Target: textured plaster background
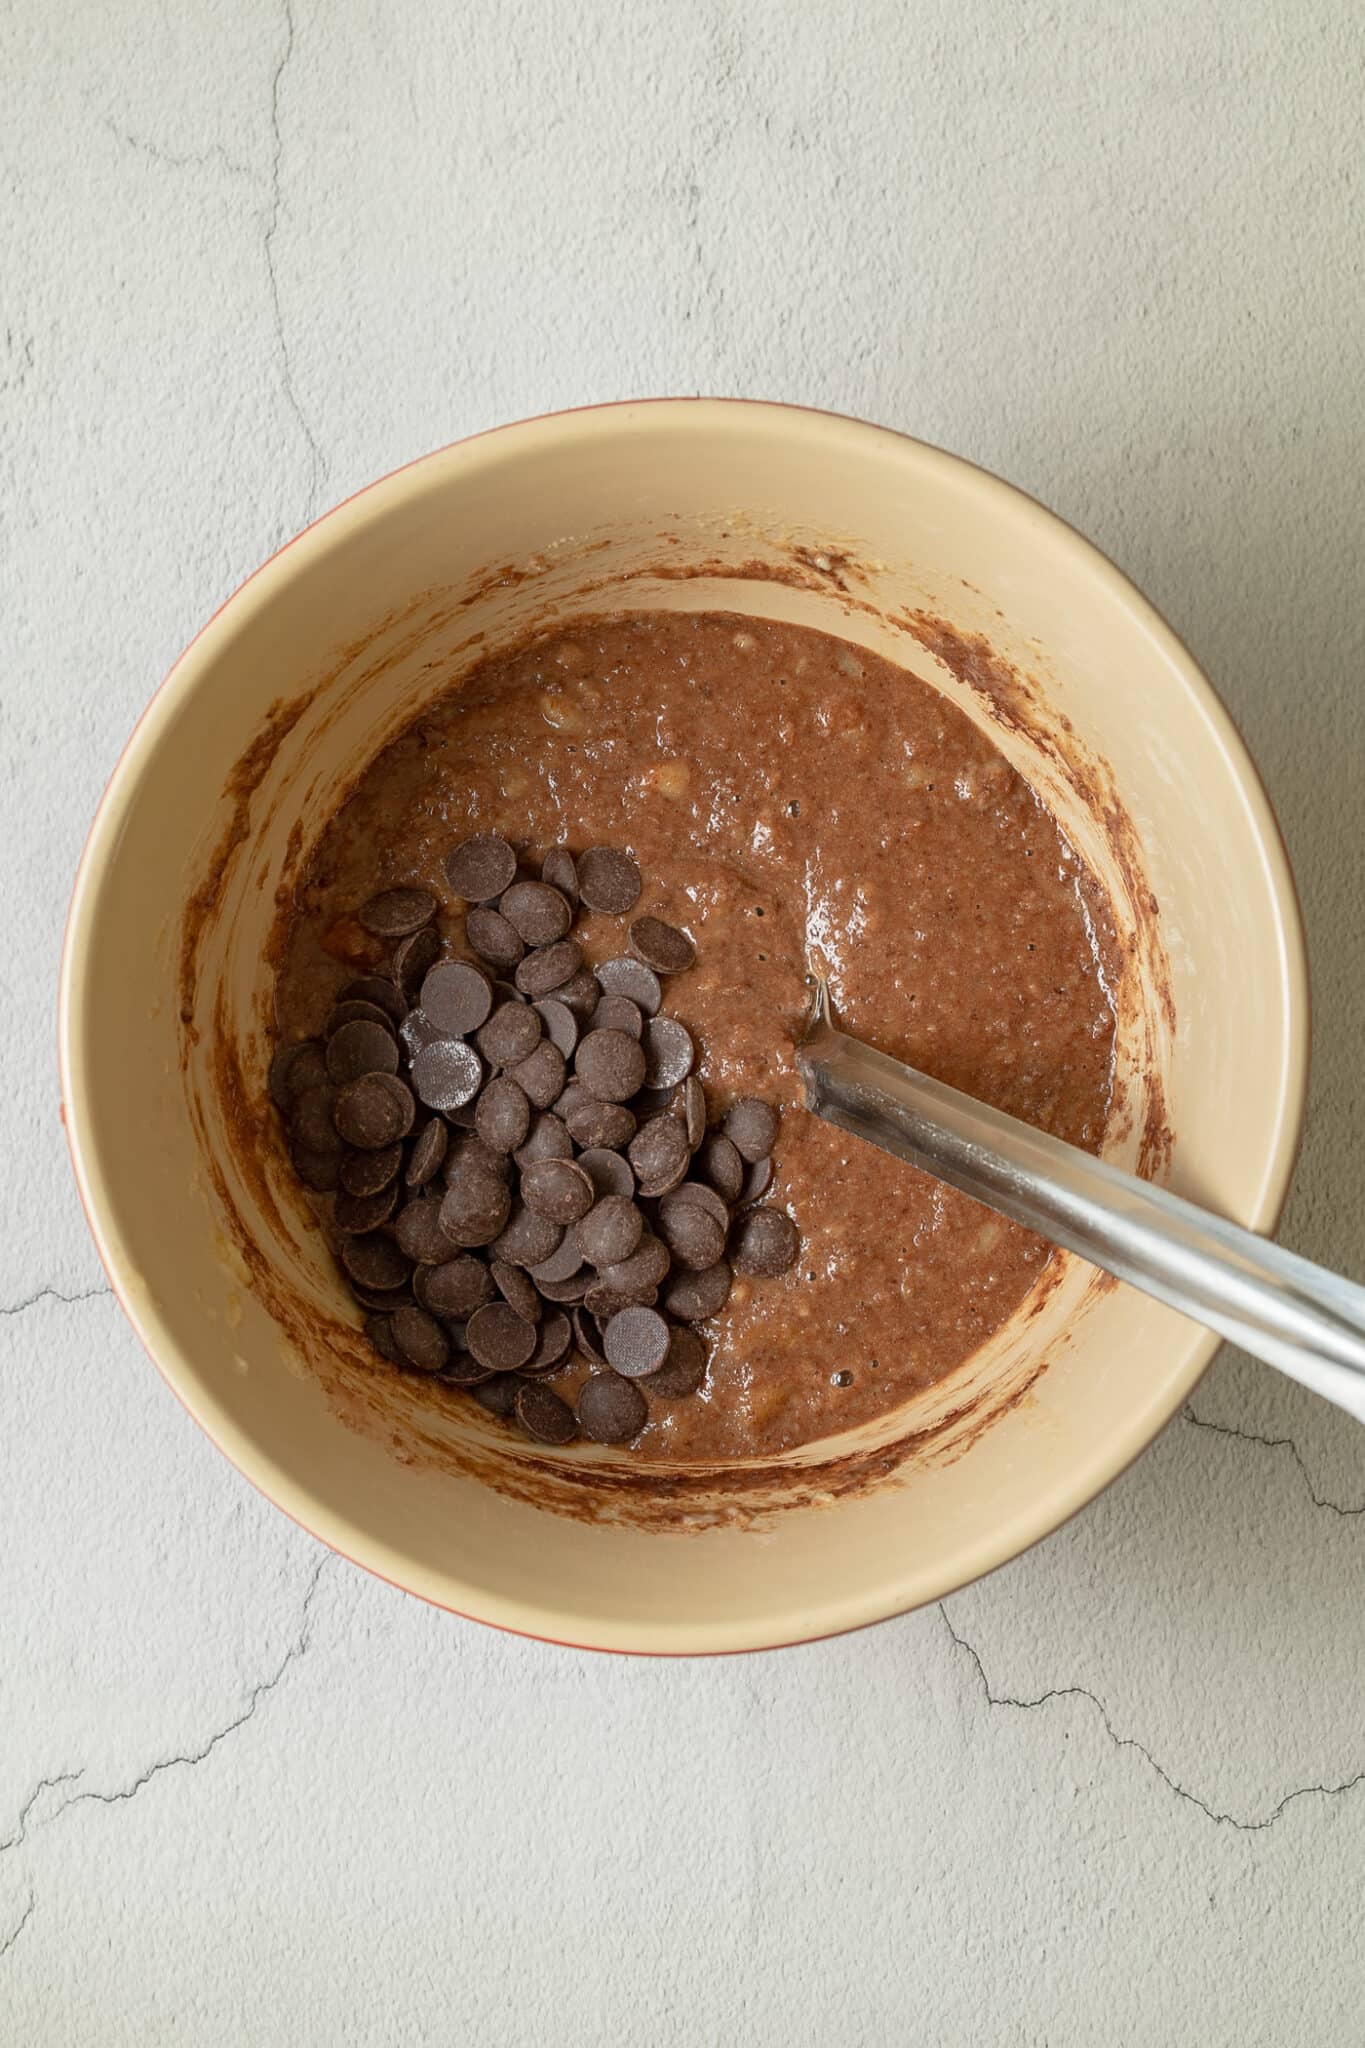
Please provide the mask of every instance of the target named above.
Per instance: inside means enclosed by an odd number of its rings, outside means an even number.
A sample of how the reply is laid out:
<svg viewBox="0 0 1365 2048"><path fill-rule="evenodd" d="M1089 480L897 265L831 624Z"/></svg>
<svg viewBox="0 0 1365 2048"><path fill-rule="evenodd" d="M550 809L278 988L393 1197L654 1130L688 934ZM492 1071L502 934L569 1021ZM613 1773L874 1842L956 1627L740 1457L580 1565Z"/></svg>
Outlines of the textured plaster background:
<svg viewBox="0 0 1365 2048"><path fill-rule="evenodd" d="M938 1609L839 1643L719 1664L623 1664L506 1640L424 1609L321 1552L225 1467L151 1371L106 1292L72 1191L58 1124L51 1028L61 919L83 833L121 740L182 643L248 571L319 509L431 445L512 416L623 394L706 391L786 397L881 418L986 462L1075 520L1143 584L1208 666L1266 771L1304 891L1317 991L1311 1123L1284 1237L1360 1275L1365 1181L1359 992L1365 984L1365 590L1361 576L1365 416L1361 158L1365 33L1348 1L1080 4L534 0L10 0L0 11L0 712L4 1223L0 1247L0 2039L17 2043L669 2042L1318 2043L1361 2039L1365 1854L1365 1434L1307 1396L1226 1355L1160 1443L1105 1499L1029 1557Z"/></svg>

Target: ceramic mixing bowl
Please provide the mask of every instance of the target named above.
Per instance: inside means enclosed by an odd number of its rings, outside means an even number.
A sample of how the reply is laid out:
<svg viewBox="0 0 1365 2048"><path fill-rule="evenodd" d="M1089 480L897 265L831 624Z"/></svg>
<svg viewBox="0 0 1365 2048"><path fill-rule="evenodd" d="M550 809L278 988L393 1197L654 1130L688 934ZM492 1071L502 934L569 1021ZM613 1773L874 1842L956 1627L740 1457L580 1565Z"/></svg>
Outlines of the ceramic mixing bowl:
<svg viewBox="0 0 1365 2048"><path fill-rule="evenodd" d="M961 704L1036 785L1109 891L1120 947L1115 1107L1105 1151L1253 1227L1273 1224L1300 1133L1308 1009L1300 923L1279 832L1245 747L1187 651L1121 573L1072 531L1024 495L961 460L879 428L789 407L687 400L603 407L510 426L443 450L375 484L316 523L257 572L202 630L152 701L117 767L90 834L70 913L61 989L61 1083L76 1172L100 1254L130 1319L175 1392L224 1453L285 1512L367 1569L460 1613L562 1642L632 1651L721 1651L782 1644L864 1624L947 1593L1043 1537L1125 1467L1189 1395L1215 1341L1168 1311L1063 1257L998 1336L953 1376L883 1422L760 1465L663 1472L597 1446L556 1453L518 1440L463 1398L377 1367L289 1173L263 1094L280 909L317 833L365 764L426 699L490 649L584 613L653 607L729 609L809 623L888 654Z"/></svg>

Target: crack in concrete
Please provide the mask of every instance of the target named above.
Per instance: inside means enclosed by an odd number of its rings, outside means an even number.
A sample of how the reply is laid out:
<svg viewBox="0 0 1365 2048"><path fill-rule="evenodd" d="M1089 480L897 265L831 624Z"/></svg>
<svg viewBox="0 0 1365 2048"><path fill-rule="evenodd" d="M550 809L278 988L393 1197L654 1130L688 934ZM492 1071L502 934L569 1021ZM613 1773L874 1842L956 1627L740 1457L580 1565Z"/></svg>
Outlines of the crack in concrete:
<svg viewBox="0 0 1365 2048"><path fill-rule="evenodd" d="M215 143L205 151L181 153L171 152L122 128L107 114L103 119L103 126L123 147L160 165L174 169L209 168L215 164L220 165L233 176L250 181L255 175L250 167L231 157L221 143Z"/></svg>
<svg viewBox="0 0 1365 2048"><path fill-rule="evenodd" d="M1365 1504L1351 1505L1339 1502L1318 1492L1305 1460L1294 1441L1288 1437L1273 1437L1212 1421L1196 1414L1188 1403L1181 1411L1182 1419L1190 1426L1269 1450L1287 1450L1298 1469L1312 1504L1317 1508L1328 1510L1343 1518L1354 1518L1365 1514Z"/></svg>
<svg viewBox="0 0 1365 2048"><path fill-rule="evenodd" d="M253 1719L264 1701L276 1690L291 1667L306 1655L312 1644L312 1607L324 1572L334 1558L325 1551L316 1563L303 1597L297 1630L272 1672L252 1686L242 1709L212 1733L200 1747L157 1759L141 1770L129 1784L107 1792L93 1787L74 1792L34 1825L46 1829L72 1808L88 1803L115 1805L133 1800L153 1780L168 1770L194 1767L204 1762L219 1746ZM28 1819L43 1792L64 1783L73 1783L85 1774L83 1769L42 1779L24 1803L16 1829L0 1846L0 1855L18 1847L29 1837Z"/></svg>
<svg viewBox="0 0 1365 2048"><path fill-rule="evenodd" d="M8 1936L0 1944L0 1959L4 1958L15 1945L32 1917L36 1906L36 1896L31 1892L24 1910L17 1924Z"/></svg>
<svg viewBox="0 0 1365 2048"><path fill-rule="evenodd" d="M44 1300L52 1300L68 1305L73 1305L101 1298L112 1298L113 1290L106 1284L73 1293L67 1293L51 1285L44 1285L22 1300L8 1305L0 1305L0 1318L15 1317L23 1314Z"/></svg>
<svg viewBox="0 0 1365 2048"><path fill-rule="evenodd" d="M1056 1701L1074 1698L1084 1700L1096 1711L1107 1736L1116 1749L1135 1751L1169 1790L1217 1825L1230 1827L1236 1832L1255 1833L1273 1826L1293 1803L1314 1794L1327 1798L1341 1797L1365 1782L1365 1769L1336 1784L1314 1782L1292 1788L1263 1816L1246 1818L1215 1808L1190 1789L1180 1784L1140 1740L1118 1733L1104 1704L1096 1694L1077 1684L1051 1688L1031 1699L993 1692L979 1652L954 1627L941 1601L938 1610L953 1644L971 1659L988 1705L1028 1712Z"/></svg>
<svg viewBox="0 0 1365 2048"><path fill-rule="evenodd" d="M298 396L289 347L285 334L275 244L282 212L282 159L283 147L280 113L281 84L295 48L296 26L293 0L284 0L285 38L272 76L270 94L270 120L272 148L269 181L269 209L262 241L271 302L274 334L280 366L281 387L288 407L306 444L309 458L309 480L306 504L306 522L314 517L319 489L327 473L327 461Z"/></svg>

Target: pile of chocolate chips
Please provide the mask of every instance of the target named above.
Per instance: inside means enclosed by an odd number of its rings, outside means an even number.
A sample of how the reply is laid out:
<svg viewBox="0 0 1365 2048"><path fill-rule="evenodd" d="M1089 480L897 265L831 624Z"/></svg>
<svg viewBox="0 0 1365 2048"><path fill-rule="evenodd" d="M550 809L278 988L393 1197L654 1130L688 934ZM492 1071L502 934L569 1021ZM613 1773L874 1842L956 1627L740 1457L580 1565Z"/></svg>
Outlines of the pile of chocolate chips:
<svg viewBox="0 0 1365 2048"><path fill-rule="evenodd" d="M795 1263L800 1239L789 1216L760 1202L771 1181L778 1112L758 1098L739 1099L712 1129L688 1029L661 1011L661 978L686 972L695 956L687 933L648 915L632 919L625 952L590 971L571 932L578 909L625 916L641 894L638 866L618 849L551 850L538 880L522 877L514 847L492 833L465 840L444 863L452 891L467 903L466 938L476 960L444 957L434 895L420 887L387 888L360 907L359 924L394 945L389 976L370 975L343 988L321 1039L281 1047L268 1080L297 1173L310 1190L330 1194L342 1267L376 1352L395 1365L438 1376L544 1443L629 1443L647 1423L650 1399L692 1395L706 1378L707 1346L695 1326L722 1311L733 1272L777 1276ZM583 1361L593 1368L572 1406L545 1382Z"/></svg>

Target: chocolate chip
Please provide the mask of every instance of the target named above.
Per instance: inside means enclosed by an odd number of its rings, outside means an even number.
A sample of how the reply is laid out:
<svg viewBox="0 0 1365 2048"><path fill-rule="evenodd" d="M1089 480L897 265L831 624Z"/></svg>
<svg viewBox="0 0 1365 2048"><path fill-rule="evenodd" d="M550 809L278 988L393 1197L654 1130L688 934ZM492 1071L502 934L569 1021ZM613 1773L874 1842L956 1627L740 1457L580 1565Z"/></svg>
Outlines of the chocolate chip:
<svg viewBox="0 0 1365 2048"><path fill-rule="evenodd" d="M423 1048L441 1039L443 1035L430 1021L420 1009L412 1009L398 1027L399 1037L411 1062Z"/></svg>
<svg viewBox="0 0 1365 2048"><path fill-rule="evenodd" d="M328 1039L345 1025L357 1021L365 1021L375 1024L393 1034L394 1024L386 1011L376 1004L356 999L350 999L335 1006L328 1018L324 1033Z"/></svg>
<svg viewBox="0 0 1365 2048"><path fill-rule="evenodd" d="M338 1099L337 1092L329 1083L299 1093L292 1104L289 1119L290 1143L307 1151L339 1153L342 1148L335 1122L335 1112Z"/></svg>
<svg viewBox="0 0 1365 2048"><path fill-rule="evenodd" d="M467 1349L452 1348L450 1360L441 1377L446 1384L472 1390L491 1381L498 1375L475 1359Z"/></svg>
<svg viewBox="0 0 1365 2048"><path fill-rule="evenodd" d="M618 1149L628 1144L636 1129L636 1119L630 1111L619 1104L600 1102L589 1096L573 1103L564 1116L570 1134L576 1143L589 1149Z"/></svg>
<svg viewBox="0 0 1365 2048"><path fill-rule="evenodd" d="M449 1260L450 1242L441 1224L444 1197L426 1195L406 1204L398 1216L395 1226L395 1234L398 1244L411 1260L419 1264L439 1264Z"/></svg>
<svg viewBox="0 0 1365 2048"><path fill-rule="evenodd" d="M493 1008L493 994L490 978L468 961L443 961L431 966L421 985L420 1006L425 1015L442 1034L452 1037L463 1037L475 1032L488 1018Z"/></svg>
<svg viewBox="0 0 1365 2048"><path fill-rule="evenodd" d="M528 1208L524 1203L518 1203L513 1208L505 1227L495 1239L493 1247L495 1256L527 1268L543 1263L558 1248L563 1236L562 1226Z"/></svg>
<svg viewBox="0 0 1365 2048"><path fill-rule="evenodd" d="M712 1133L705 1139L696 1156L696 1171L730 1203L737 1201L742 1190L745 1165L732 1141L720 1133Z"/></svg>
<svg viewBox="0 0 1365 2048"><path fill-rule="evenodd" d="M346 1143L359 1149L376 1150L406 1136L413 1127L415 1108L412 1092L396 1075L373 1072L349 1083L338 1093L334 1111L335 1128Z"/></svg>
<svg viewBox="0 0 1365 2048"><path fill-rule="evenodd" d="M697 1392L705 1380L708 1360L705 1343L695 1330L686 1326L675 1326L671 1329L668 1355L661 1367L640 1381L641 1390L651 1398L675 1399L687 1397Z"/></svg>
<svg viewBox="0 0 1365 2048"><path fill-rule="evenodd" d="M612 915L620 915L632 908L641 892L641 875L637 864L625 852L604 846L587 849L576 861L578 882L583 903L591 910Z"/></svg>
<svg viewBox="0 0 1365 2048"><path fill-rule="evenodd" d="M365 1318L363 1327L366 1336L382 1358L391 1363L399 1363L401 1357L393 1337L391 1318L388 1314L370 1313Z"/></svg>
<svg viewBox="0 0 1365 2048"><path fill-rule="evenodd" d="M428 926L403 939L395 949L392 961L392 978L407 997L413 1001L427 973L441 955L441 939L432 927Z"/></svg>
<svg viewBox="0 0 1365 2048"><path fill-rule="evenodd" d="M547 1112L541 1112L533 1117L528 1135L515 1154L516 1166L523 1168L539 1159L568 1159L573 1157L573 1141L566 1127L558 1115Z"/></svg>
<svg viewBox="0 0 1365 2048"><path fill-rule="evenodd" d="M657 974L677 975L690 969L695 961L696 954L694 942L685 932L652 916L646 916L634 919L628 928L627 938L632 953Z"/></svg>
<svg viewBox="0 0 1365 2048"><path fill-rule="evenodd" d="M276 1052L269 1071L268 1087L272 1100L280 1111L286 1114L297 1097L313 1088L327 1084L327 1073L323 1048L315 1040L307 1040L284 1046Z"/></svg>
<svg viewBox="0 0 1365 2048"><path fill-rule="evenodd" d="M529 953L517 967L514 978L516 989L529 999L545 998L570 980L578 971L582 961L581 951L576 941L569 938L561 938Z"/></svg>
<svg viewBox="0 0 1365 2048"><path fill-rule="evenodd" d="M573 1161L549 1159L532 1162L521 1173L521 1194L525 1205L535 1213L563 1226L574 1223L587 1214L596 1199L591 1177Z"/></svg>
<svg viewBox="0 0 1365 2048"><path fill-rule="evenodd" d="M499 1076L490 1080L479 1095L475 1111L475 1132L491 1150L503 1155L513 1153L526 1139L531 1123L531 1105L525 1093L515 1080L507 1076Z"/></svg>
<svg viewBox="0 0 1365 2048"><path fill-rule="evenodd" d="M437 1264L420 1266L413 1278L414 1291L420 1304L433 1314L462 1322L492 1298L494 1282L488 1268L481 1261L466 1255L460 1255Z"/></svg>
<svg viewBox="0 0 1365 2048"><path fill-rule="evenodd" d="M634 1193L635 1184L633 1172L628 1162L620 1153L598 1146L582 1151L577 1163L590 1175L598 1199L610 1195L629 1197Z"/></svg>
<svg viewBox="0 0 1365 2048"><path fill-rule="evenodd" d="M591 1312L600 1328L614 1315L631 1306L654 1306L658 1296L657 1288L641 1288L625 1293L615 1289L599 1278L584 1293L583 1306Z"/></svg>
<svg viewBox="0 0 1365 2048"><path fill-rule="evenodd" d="M346 985L337 998L338 1004L351 1000L368 1001L385 1011L396 1024L402 1021L408 1007L401 992L392 981L380 976L364 976Z"/></svg>
<svg viewBox="0 0 1365 2048"><path fill-rule="evenodd" d="M449 1361L451 1345L448 1335L436 1318L420 1307L403 1307L394 1312L391 1325L393 1337L397 1348L408 1364L421 1371L432 1373L441 1371Z"/></svg>
<svg viewBox="0 0 1365 2048"><path fill-rule="evenodd" d="M592 1031L581 1040L575 1058L575 1077L598 1101L624 1104L644 1082L646 1062L642 1047L626 1033L616 1030Z"/></svg>
<svg viewBox="0 0 1365 2048"><path fill-rule="evenodd" d="M648 1403L637 1387L614 1372L595 1373L585 1383L578 1396L577 1417L579 1428L592 1440L606 1444L626 1443L638 1435L648 1419Z"/></svg>
<svg viewBox="0 0 1365 2048"><path fill-rule="evenodd" d="M351 1291L356 1300L365 1307L377 1313L391 1314L394 1310L411 1302L412 1290L406 1282L395 1288L381 1289L371 1288L353 1278L350 1282Z"/></svg>
<svg viewBox="0 0 1365 2048"><path fill-rule="evenodd" d="M509 1185L512 1178L512 1169L506 1155L493 1149L473 1131L460 1135L448 1153L443 1174L447 1184L453 1184L458 1178L470 1174L490 1175Z"/></svg>
<svg viewBox="0 0 1365 2048"><path fill-rule="evenodd" d="M571 979L556 990L556 999L565 1005L580 1024L590 1018L599 1000L602 990L594 973L584 966Z"/></svg>
<svg viewBox="0 0 1365 2048"><path fill-rule="evenodd" d="M665 1195L679 1185L686 1174L691 1158L684 1126L672 1115L661 1115L644 1124L629 1144L627 1156L635 1174L640 1194L648 1198Z"/></svg>
<svg viewBox="0 0 1365 2048"><path fill-rule="evenodd" d="M567 1241L550 1260L531 1270L536 1276L537 1289L546 1301L564 1305L580 1303L595 1276L579 1260L578 1269L563 1279L543 1277L568 1251Z"/></svg>
<svg viewBox="0 0 1365 2048"><path fill-rule="evenodd" d="M485 1369L497 1371L516 1370L525 1364L537 1347L537 1331L535 1325L521 1316L508 1303L495 1301L476 1310L466 1325L466 1342L470 1353Z"/></svg>
<svg viewBox="0 0 1365 2048"><path fill-rule="evenodd" d="M595 1320L587 1309L580 1304L571 1309L570 1314L576 1347L582 1355L597 1365L604 1365L606 1361Z"/></svg>
<svg viewBox="0 0 1365 2048"><path fill-rule="evenodd" d="M430 1108L448 1111L457 1109L470 1102L478 1091L484 1071L478 1055L471 1046L459 1039L441 1038L422 1048L412 1061L411 1074L412 1085L419 1098Z"/></svg>
<svg viewBox="0 0 1365 2048"><path fill-rule="evenodd" d="M568 1317L559 1310L545 1317L541 1324L535 1349L521 1369L528 1375L537 1375L550 1373L560 1368L571 1347L572 1333Z"/></svg>
<svg viewBox="0 0 1365 2048"><path fill-rule="evenodd" d="M558 997L549 997L532 1005L540 1016L546 1037L567 1061L574 1053L579 1038L579 1026L572 1010Z"/></svg>
<svg viewBox="0 0 1365 2048"><path fill-rule="evenodd" d="M661 1203L659 1214L659 1230L676 1263L688 1271L702 1271L714 1265L724 1254L727 1231L726 1225L695 1201Z"/></svg>
<svg viewBox="0 0 1365 2048"><path fill-rule="evenodd" d="M683 1081L690 1072L695 1058L695 1049L690 1034L679 1021L670 1016L652 1017L644 1027L643 1044L646 1065L645 1084L651 1088L673 1088Z"/></svg>
<svg viewBox="0 0 1365 2048"><path fill-rule="evenodd" d="M358 921L368 932L390 939L401 939L428 925L435 916L438 908L436 898L427 890L416 887L394 887L370 897L357 912Z"/></svg>
<svg viewBox="0 0 1365 2048"><path fill-rule="evenodd" d="M569 929L573 914L570 904L557 890L542 882L525 881L513 883L500 898L498 909L526 944L536 947L547 946L563 938ZM548 988L540 988L536 993L549 993Z"/></svg>
<svg viewBox="0 0 1365 2048"><path fill-rule="evenodd" d="M656 1237L645 1234L636 1250L627 1258L600 1269L599 1278L604 1287L627 1300L640 1300L662 1284L669 1272L670 1255L666 1246Z"/></svg>
<svg viewBox="0 0 1365 2048"><path fill-rule="evenodd" d="M349 1193L358 1197L372 1196L396 1180L402 1165L402 1146L396 1143L376 1151L356 1151L347 1153L341 1161L340 1185Z"/></svg>
<svg viewBox="0 0 1365 2048"><path fill-rule="evenodd" d="M746 1097L735 1101L727 1111L721 1126L722 1132L734 1145L746 1163L753 1164L771 1153L778 1134L779 1121L777 1112L771 1104L758 1098Z"/></svg>
<svg viewBox="0 0 1365 2048"><path fill-rule="evenodd" d="M397 1204L399 1191L396 1182L391 1182L369 1195L355 1195L344 1189L337 1193L333 1207L333 1218L339 1230L354 1234L361 1234L376 1230L390 1218Z"/></svg>
<svg viewBox="0 0 1365 2048"><path fill-rule="evenodd" d="M494 1374L471 1390L473 1400L490 1414L506 1420L512 1416L517 1393L524 1383L516 1373Z"/></svg>
<svg viewBox="0 0 1365 2048"><path fill-rule="evenodd" d="M449 1180L440 1211L441 1228L452 1244L471 1250L493 1242L505 1226L511 1210L511 1194L506 1182L490 1173L470 1169Z"/></svg>
<svg viewBox="0 0 1365 2048"><path fill-rule="evenodd" d="M579 900L579 888L576 863L567 847L557 846L547 852L542 863L541 880L559 891L576 910Z"/></svg>
<svg viewBox="0 0 1365 2048"><path fill-rule="evenodd" d="M466 938L471 949L490 966L500 970L514 969L521 960L525 951L523 942L511 924L494 908L483 906L469 910L466 919Z"/></svg>
<svg viewBox="0 0 1365 2048"><path fill-rule="evenodd" d="M753 1163L747 1170L740 1198L742 1203L749 1204L760 1200L770 1187L773 1177L773 1163L771 1157L764 1157Z"/></svg>
<svg viewBox="0 0 1365 2048"><path fill-rule="evenodd" d="M468 838L446 858L444 866L447 879L453 892L470 903L482 904L500 896L515 880L517 865L515 851L497 834L485 833Z"/></svg>
<svg viewBox="0 0 1365 2048"><path fill-rule="evenodd" d="M633 1002L647 1016L652 1016L659 1010L662 992L656 975L642 962L630 956L620 956L601 963L594 971L602 994L624 996Z"/></svg>
<svg viewBox="0 0 1365 2048"><path fill-rule="evenodd" d="M564 1056L548 1039L543 1039L533 1053L510 1069L510 1076L537 1108L544 1110L557 1100L564 1086L566 1067Z"/></svg>
<svg viewBox="0 0 1365 2048"><path fill-rule="evenodd" d="M493 1259L490 1271L493 1284L505 1302L529 1323L535 1323L541 1314L541 1304L535 1285L521 1268L506 1259Z"/></svg>
<svg viewBox="0 0 1365 2048"><path fill-rule="evenodd" d="M303 1185L311 1191L321 1193L333 1192L338 1186L341 1155L339 1149L317 1150L291 1143L289 1154L292 1167Z"/></svg>
<svg viewBox="0 0 1365 2048"><path fill-rule="evenodd" d="M567 1444L577 1435L577 1426L572 1409L551 1389L535 1381L527 1381L518 1388L514 1404L514 1416L527 1435L538 1441L554 1445Z"/></svg>
<svg viewBox="0 0 1365 2048"><path fill-rule="evenodd" d="M742 1272L771 1277L785 1272L795 1263L799 1250L799 1234L790 1217L777 1208L759 1207L747 1211L736 1224L730 1254L734 1267Z"/></svg>
<svg viewBox="0 0 1365 2048"><path fill-rule="evenodd" d="M614 1029L623 1031L637 1040L642 1039L644 1018L638 1006L625 996L603 995L591 1016L590 1025L591 1030Z"/></svg>
<svg viewBox="0 0 1365 2048"><path fill-rule="evenodd" d="M705 1320L719 1313L729 1295L732 1275L728 1262L723 1259L702 1272L683 1272L672 1275L663 1291L663 1306L668 1313L687 1323Z"/></svg>
<svg viewBox="0 0 1365 2048"><path fill-rule="evenodd" d="M694 1202L712 1215L723 1231L728 1231L730 1220L730 1208L722 1196L708 1184L686 1179L667 1197L660 1210L662 1216L664 1207L677 1203Z"/></svg>
<svg viewBox="0 0 1365 2048"><path fill-rule="evenodd" d="M576 1241L582 1255L600 1269L626 1259L638 1248L644 1227L644 1218L633 1202L620 1194L608 1194L597 1201L592 1209L576 1225Z"/></svg>
<svg viewBox="0 0 1365 2048"><path fill-rule="evenodd" d="M439 1116L433 1116L417 1138L404 1173L405 1185L414 1189L426 1185L438 1172L444 1160L449 1144L449 1129Z"/></svg>
<svg viewBox="0 0 1365 2048"><path fill-rule="evenodd" d="M668 1323L654 1308L632 1307L622 1311L608 1322L604 1334L604 1348L609 1366L625 1378L638 1379L659 1369L668 1355L670 1336Z"/></svg>
<svg viewBox="0 0 1365 2048"><path fill-rule="evenodd" d="M529 1056L541 1038L542 1026L538 1013L523 1002L506 1002L496 1009L476 1035L476 1044L490 1066L496 1068L512 1066Z"/></svg>
<svg viewBox="0 0 1365 2048"><path fill-rule="evenodd" d="M544 1261L530 1269L530 1276L539 1290L547 1285L555 1286L575 1276L583 1266L584 1260L574 1230L567 1229L559 1247Z"/></svg>
<svg viewBox="0 0 1365 2048"><path fill-rule="evenodd" d="M391 1290L407 1284L411 1271L411 1263L391 1237L380 1233L349 1237L340 1248L340 1260L348 1275L361 1286L374 1290Z"/></svg>
<svg viewBox="0 0 1365 2048"><path fill-rule="evenodd" d="M359 1020L342 1025L328 1040L326 1058L328 1075L335 1084L341 1085L372 1073L397 1074L399 1060L399 1049L390 1025Z"/></svg>

